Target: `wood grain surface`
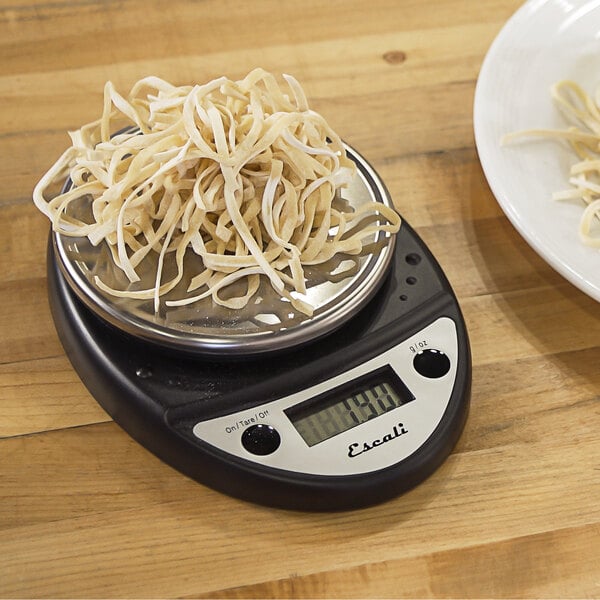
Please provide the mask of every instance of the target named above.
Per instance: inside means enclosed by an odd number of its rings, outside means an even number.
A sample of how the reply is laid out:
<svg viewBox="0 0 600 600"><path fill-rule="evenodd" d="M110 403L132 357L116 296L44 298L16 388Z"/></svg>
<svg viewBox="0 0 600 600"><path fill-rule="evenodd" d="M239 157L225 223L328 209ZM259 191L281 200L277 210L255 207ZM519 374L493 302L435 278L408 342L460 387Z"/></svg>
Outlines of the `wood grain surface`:
<svg viewBox="0 0 600 600"><path fill-rule="evenodd" d="M0 5L0 411L0 596L4 598L143 598L166 597L265 598L278 597L591 598L600 596L600 347L600 306L556 274L517 234L499 208L486 183L473 142L472 109L476 79L487 48L521 0L331 0L327 2L182 0L1 0ZM32 188L68 144L67 131L99 117L105 80L124 92L139 78L153 73L177 84L205 82L222 74L237 79L256 66L297 76L315 109L323 113L337 132L368 159L384 179L400 212L432 249L456 291L467 322L473 354L472 406L465 432L447 462L423 484L395 500L361 511L325 514L267 509L227 497L179 475L127 436L96 404L69 364L55 331L46 298L45 247L49 224L31 203Z"/></svg>

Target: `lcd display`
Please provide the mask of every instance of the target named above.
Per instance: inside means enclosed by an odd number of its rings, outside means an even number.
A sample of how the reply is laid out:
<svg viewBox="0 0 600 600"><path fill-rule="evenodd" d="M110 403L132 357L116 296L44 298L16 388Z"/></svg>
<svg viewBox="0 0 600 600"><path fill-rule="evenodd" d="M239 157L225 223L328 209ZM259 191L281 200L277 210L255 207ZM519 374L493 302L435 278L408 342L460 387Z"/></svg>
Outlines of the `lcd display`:
<svg viewBox="0 0 600 600"><path fill-rule="evenodd" d="M390 366L387 365L374 371L333 388L322 394L284 411L300 435L308 445L312 446L397 408L415 399L414 396Z"/></svg>

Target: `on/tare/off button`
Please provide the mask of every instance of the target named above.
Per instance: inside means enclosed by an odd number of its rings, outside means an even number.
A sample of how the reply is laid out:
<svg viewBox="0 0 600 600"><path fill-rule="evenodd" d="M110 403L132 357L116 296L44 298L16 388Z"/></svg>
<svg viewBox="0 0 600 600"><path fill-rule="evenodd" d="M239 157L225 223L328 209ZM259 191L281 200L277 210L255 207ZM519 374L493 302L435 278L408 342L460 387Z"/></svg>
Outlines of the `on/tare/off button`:
<svg viewBox="0 0 600 600"><path fill-rule="evenodd" d="M444 376L450 369L450 360L444 352L434 349L426 349L419 352L414 356L413 365L416 371L423 376L429 378L439 378Z"/></svg>
<svg viewBox="0 0 600 600"><path fill-rule="evenodd" d="M280 433L273 427L266 424L257 424L249 427L242 433L241 440L243 447L249 452L253 454L262 456L270 454L276 451L281 442Z"/></svg>

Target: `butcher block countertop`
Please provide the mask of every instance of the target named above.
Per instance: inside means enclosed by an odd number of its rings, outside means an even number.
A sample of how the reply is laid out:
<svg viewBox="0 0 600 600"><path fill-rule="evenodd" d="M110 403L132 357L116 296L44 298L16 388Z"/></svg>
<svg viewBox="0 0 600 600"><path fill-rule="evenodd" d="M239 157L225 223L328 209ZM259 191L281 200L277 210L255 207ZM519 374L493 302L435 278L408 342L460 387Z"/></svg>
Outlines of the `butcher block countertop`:
<svg viewBox="0 0 600 600"><path fill-rule="evenodd" d="M520 7L520 0L334 0L326 2L183 0L5 0L0 8L0 598L324 598L416 597L423 598L600 597L600 305L562 278L527 245L503 214L486 181L475 148L472 117L475 86L485 53L505 22ZM104 83L110 79L123 94L140 78L153 74L176 84L203 83L222 75L238 80L258 65L276 74L291 73L302 83L313 108L323 114L342 138L366 157L384 180L400 213L429 246L450 280L464 314L472 350L472 401L465 431L447 461L421 485L383 505L347 512L301 512L263 507L223 495L180 474L131 439L96 403L70 364L58 338L48 306L45 257L49 222L32 204L32 188L69 144L67 133L100 116Z"/></svg>

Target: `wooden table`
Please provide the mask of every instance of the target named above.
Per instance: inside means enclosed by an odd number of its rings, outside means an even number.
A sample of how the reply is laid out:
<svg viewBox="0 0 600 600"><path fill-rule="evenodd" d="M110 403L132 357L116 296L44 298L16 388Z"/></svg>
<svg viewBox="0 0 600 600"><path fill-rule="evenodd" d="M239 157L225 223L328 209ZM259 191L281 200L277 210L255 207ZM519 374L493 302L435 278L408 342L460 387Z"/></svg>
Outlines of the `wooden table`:
<svg viewBox="0 0 600 600"><path fill-rule="evenodd" d="M0 173L0 596L11 597L598 597L600 593L599 305L556 274L520 237L506 219L488 188L473 144L472 109L476 79L487 48L521 0L353 0L322 2L146 0L11 0L0 5ZM370 160L386 182L401 213L434 251L457 293L470 333L473 358L472 406L465 432L447 462L422 485L393 501L360 511L328 514L291 512L247 504L203 487L171 469L133 441L96 404L65 357L50 316L46 295L45 250L48 222L31 204L32 187L68 144L67 132L100 115L103 83L110 79L124 92L140 77L154 73L177 84L208 81L222 74L239 79L255 66L293 74L302 82L314 108L326 116L336 131Z"/></svg>

